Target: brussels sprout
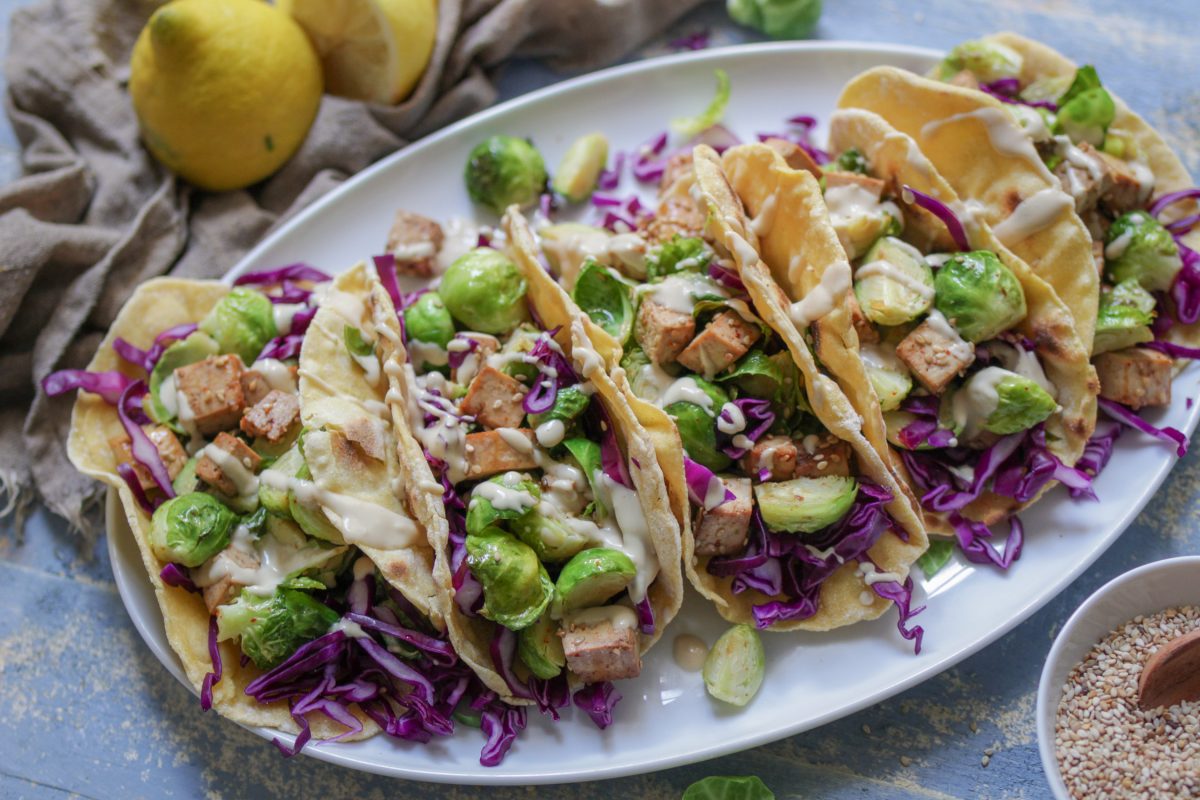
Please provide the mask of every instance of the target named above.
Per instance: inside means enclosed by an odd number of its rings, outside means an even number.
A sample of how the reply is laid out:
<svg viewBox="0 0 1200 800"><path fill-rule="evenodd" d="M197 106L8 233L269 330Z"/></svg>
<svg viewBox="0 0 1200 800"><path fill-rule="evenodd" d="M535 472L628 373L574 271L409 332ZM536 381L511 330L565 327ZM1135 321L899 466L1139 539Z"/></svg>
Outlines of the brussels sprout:
<svg viewBox="0 0 1200 800"><path fill-rule="evenodd" d="M260 505L272 514L286 517L291 515L289 498L290 492L285 489L275 489L268 485L266 481L260 481L259 485L258 498ZM293 446L282 455L271 465L271 469L291 477L297 476L305 465L304 457L298 444Z"/></svg>
<svg viewBox="0 0 1200 800"><path fill-rule="evenodd" d="M586 476L594 498L598 498L597 487L598 476L602 474L602 456L599 444L588 439L580 437L567 438L562 444L565 449L569 452Z"/></svg>
<svg viewBox="0 0 1200 800"><path fill-rule="evenodd" d="M327 633L340 617L336 612L302 591L281 588L269 597L257 596L245 589L233 603L219 606L217 610L218 641L240 637L241 649L257 667L264 670L274 668L284 661L303 644Z"/></svg>
<svg viewBox="0 0 1200 800"><path fill-rule="evenodd" d="M1133 346L1154 339L1150 326L1154 318L1155 298L1134 279L1128 279L1109 290L1101 291L1093 349L1093 355Z"/></svg>
<svg viewBox="0 0 1200 800"><path fill-rule="evenodd" d="M1000 435L1006 435L1026 430L1048 418L1058 408L1055 400L1035 381L999 367L986 367L972 375L946 402L950 404L956 429L961 428L967 441L977 438L981 430Z"/></svg>
<svg viewBox="0 0 1200 800"><path fill-rule="evenodd" d="M981 82L992 82L1002 78L1019 77L1023 63L1023 58L1018 52L1003 44L984 40L974 40L961 43L952 49L935 70L939 80L947 80L964 70L968 70Z"/></svg>
<svg viewBox="0 0 1200 800"><path fill-rule="evenodd" d="M740 390L740 395L774 400L778 397L784 382L784 371L787 366L775 357L766 355L761 349L755 349L748 352L729 370L713 379L720 384L731 383Z"/></svg>
<svg viewBox="0 0 1200 800"><path fill-rule="evenodd" d="M944 263L935 277L936 307L968 342L977 343L994 337L1022 320L1026 314L1026 305L1022 287L1015 276L994 253L987 251L974 251L956 254Z"/></svg>
<svg viewBox="0 0 1200 800"><path fill-rule="evenodd" d="M619 279L612 270L589 258L583 265L571 294L576 303L589 318L623 345L628 341L633 329L634 317L631 288Z"/></svg>
<svg viewBox="0 0 1200 800"><path fill-rule="evenodd" d="M822 0L726 0L727 11L732 20L738 24L757 29L774 39L798 39L807 37L818 23L822 9Z"/></svg>
<svg viewBox="0 0 1200 800"><path fill-rule="evenodd" d="M758 776L709 776L693 783L686 788L680 800L776 800L775 795Z"/></svg>
<svg viewBox="0 0 1200 800"><path fill-rule="evenodd" d="M495 476L485 482L478 484L472 492L466 517L467 534L476 534L500 520L515 520L525 515L537 506L541 498L541 492L538 484L517 472L507 472Z"/></svg>
<svg viewBox="0 0 1200 800"><path fill-rule="evenodd" d="M559 563L567 560L586 548L590 542L585 535L572 529L560 518L543 514L537 506L530 512L510 521L508 526L516 537L535 551L543 563Z"/></svg>
<svg viewBox="0 0 1200 800"><path fill-rule="evenodd" d="M516 632L533 624L545 611L554 597L554 584L531 548L496 527L488 527L478 534L468 535L466 542L468 566L472 574L482 585L484 596L483 616Z"/></svg>
<svg viewBox="0 0 1200 800"><path fill-rule="evenodd" d="M508 205L515 204L523 207L533 204L544 190L547 180L547 174L542 156L530 141L510 136L498 135L489 138L479 144L470 152L464 175L467 190L472 200L488 207L498 214L503 214Z"/></svg>
<svg viewBox="0 0 1200 800"><path fill-rule="evenodd" d="M873 323L886 326L895 326L911 321L928 311L934 301L934 280L932 271L919 251L911 245L894 237L884 237L875 242L856 271L854 283L855 295L865 316Z"/></svg>
<svg viewBox="0 0 1200 800"><path fill-rule="evenodd" d="M185 463L183 467L172 482L172 488L176 495L183 495L198 491L200 489L198 477L196 475L196 470L199 459L197 456L192 456Z"/></svg>
<svg viewBox="0 0 1200 800"><path fill-rule="evenodd" d="M547 680L557 677L566 665L566 661L561 639L558 633L559 625L547 614L543 614L534 624L520 631L517 640L517 652L520 659L536 677Z"/></svg>
<svg viewBox="0 0 1200 800"><path fill-rule="evenodd" d="M468 252L453 262L444 275L438 292L453 317L470 329L492 334L504 334L529 319L526 297L527 285L518 268L503 254L490 248L482 247Z"/></svg>
<svg viewBox="0 0 1200 800"><path fill-rule="evenodd" d="M587 200L594 190L601 173L605 167L608 155L608 141L603 133L592 133L579 138L569 147L561 162L552 183L553 189L574 204Z"/></svg>
<svg viewBox="0 0 1200 800"><path fill-rule="evenodd" d="M434 290L423 294L403 312L406 333L409 339L431 343L445 349L455 334L453 319L439 293Z"/></svg>
<svg viewBox="0 0 1200 800"><path fill-rule="evenodd" d="M196 331L183 340L177 341L167 347L153 368L149 377L149 401L145 406L145 410L152 420L164 425L177 417L174 398L169 398L166 404L160 396L163 383L172 377L175 369L201 361L208 357L218 354L219 348L216 342L204 333ZM168 387L173 390L173 380Z"/></svg>
<svg viewBox="0 0 1200 800"><path fill-rule="evenodd" d="M880 202L867 190L857 185L849 184L826 189L824 195L830 216L830 221L849 259L853 261L868 250L880 237L900 235L903 228L903 216L898 206L890 200Z"/></svg>
<svg viewBox="0 0 1200 800"><path fill-rule="evenodd" d="M555 612L560 615L585 608L601 605L625 589L636 577L636 566L626 553L617 550L605 548L591 548L578 553L561 569L556 584Z"/></svg>
<svg viewBox="0 0 1200 800"><path fill-rule="evenodd" d="M1057 105L1073 82L1075 76L1067 75L1051 75L1036 79L1023 88L1019 95L1021 99L1027 102L1050 102Z"/></svg>
<svg viewBox="0 0 1200 800"><path fill-rule="evenodd" d="M1107 130L1115 117L1115 105L1110 95L1102 86L1094 67L1087 65L1077 70L1075 77L1067 91L1058 101L1059 107L1056 118L1055 133L1066 134L1071 141L1076 143L1087 142L1098 147L1104 143Z"/></svg>
<svg viewBox="0 0 1200 800"><path fill-rule="evenodd" d="M846 172L867 175L869 168L866 158L860 150L855 147L851 147L838 155L834 162L832 169L835 171Z"/></svg>
<svg viewBox="0 0 1200 800"><path fill-rule="evenodd" d="M646 279L651 282L684 270L703 271L712 259L713 253L700 237L684 237L676 233L671 239L649 252L646 258Z"/></svg>
<svg viewBox="0 0 1200 800"><path fill-rule="evenodd" d="M366 358L375 355L375 345L364 337L361 329L357 327L349 325L343 325L343 337L348 353L353 357Z"/></svg>
<svg viewBox="0 0 1200 800"><path fill-rule="evenodd" d="M853 504L857 495L858 483L853 477L824 476L813 478L797 478L786 481L756 484L754 490L759 510L764 522L769 529L780 531L810 533L818 531L841 519Z"/></svg>
<svg viewBox="0 0 1200 800"><path fill-rule="evenodd" d="M344 537L338 529L329 519L319 504L310 504L302 502L298 499L295 490L291 489L288 492L287 506L290 514L294 521L310 536L337 544L344 544ZM311 471L306 463L299 468L295 477L307 481L312 481Z"/></svg>
<svg viewBox="0 0 1200 800"><path fill-rule="evenodd" d="M954 541L942 539L930 539L928 549L917 559L916 564L920 567L926 578L931 578L947 564L951 558L955 548Z"/></svg>
<svg viewBox="0 0 1200 800"><path fill-rule="evenodd" d="M262 351L268 342L278 334L271 302L266 296L254 290L243 288L235 288L225 295L199 324L199 330L209 335L218 344L219 352L237 354L246 365L251 364Z"/></svg>
<svg viewBox="0 0 1200 800"><path fill-rule="evenodd" d="M674 420L682 441L683 448L689 457L713 471L718 473L728 468L733 461L717 448L715 423L713 415L698 405L683 400L667 405L664 410ZM714 409L719 409L724 403L714 404Z"/></svg>
<svg viewBox="0 0 1200 800"><path fill-rule="evenodd" d="M706 689L711 697L738 706L745 706L755 695L763 682L765 671L765 652L758 633L751 625L739 624L733 626L718 638L705 659L702 674Z"/></svg>
<svg viewBox="0 0 1200 800"><path fill-rule="evenodd" d="M868 377L879 401L881 410L885 412L897 409L913 388L912 377L904 363L896 356L894 350L885 348L876 344L868 343L860 346L860 355Z"/></svg>
<svg viewBox="0 0 1200 800"><path fill-rule="evenodd" d="M1123 214L1115 220L1108 230L1105 241L1106 272L1112 283L1119 283L1135 278L1148 292L1169 290L1183 265L1177 244L1163 225L1147 212L1136 211Z"/></svg>
<svg viewBox="0 0 1200 800"><path fill-rule="evenodd" d="M724 70L718 68L713 71L717 81L717 88L713 98L702 113L692 117L676 118L671 121L671 126L680 136L688 138L695 137L704 131L719 123L723 117L730 98L731 85L727 74Z"/></svg>
<svg viewBox="0 0 1200 800"><path fill-rule="evenodd" d="M551 420L561 420L567 428L581 415L586 411L592 399L577 386L570 386L558 390L553 406L545 412L529 415L529 422L532 427L537 427Z"/></svg>
<svg viewBox="0 0 1200 800"><path fill-rule="evenodd" d="M151 549L161 561L177 563L187 567L198 567L228 546L233 529L237 523L237 516L218 499L201 491L169 499L153 513L149 537Z"/></svg>

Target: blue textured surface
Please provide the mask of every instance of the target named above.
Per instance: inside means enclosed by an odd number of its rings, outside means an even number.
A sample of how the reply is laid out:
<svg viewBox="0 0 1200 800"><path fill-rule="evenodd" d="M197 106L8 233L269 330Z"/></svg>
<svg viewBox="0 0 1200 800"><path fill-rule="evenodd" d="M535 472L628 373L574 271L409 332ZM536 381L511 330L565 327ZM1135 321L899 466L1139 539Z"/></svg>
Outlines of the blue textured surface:
<svg viewBox="0 0 1200 800"><path fill-rule="evenodd" d="M1049 796L1037 756L1033 717L1037 676L1056 630L1074 608L1100 584L1138 564L1200 550L1200 456L1190 455L1180 463L1154 501L1112 549L1055 601L1009 635L963 664L890 701L820 729L715 761L636 778L570 787L472 789L409 783L351 772L306 758L284 761L268 743L195 707L195 699L162 668L138 638L117 596L103 542L86 546L58 520L36 511L22 544L6 526L0 534L0 798L117 797L345 797L520 798L677 797L690 782L710 774L758 774L781 797L862 798L1035 798ZM1005 3L926 2L919 11L903 0L828 0L818 38L901 42L942 48L991 30L1011 29L1043 39L1082 61L1098 63L1105 81L1165 133L1195 175L1200 165L1200 49L1194 1L1128 3L1109 0L1011 0ZM714 45L745 41L749 36L729 25L717 5L692 14L667 37L712 27ZM561 79L535 63L510 65L500 80L506 97ZM0 125L0 181L14 178L19 163L12 131ZM16 0L0 0L3 27ZM981 762L985 749L994 751L986 768Z"/></svg>

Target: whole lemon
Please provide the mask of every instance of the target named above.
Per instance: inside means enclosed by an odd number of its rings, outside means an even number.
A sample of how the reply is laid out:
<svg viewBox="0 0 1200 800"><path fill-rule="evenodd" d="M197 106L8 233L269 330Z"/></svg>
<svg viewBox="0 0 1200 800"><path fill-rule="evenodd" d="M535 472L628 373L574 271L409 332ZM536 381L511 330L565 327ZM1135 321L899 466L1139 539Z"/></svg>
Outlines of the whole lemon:
<svg viewBox="0 0 1200 800"><path fill-rule="evenodd" d="M167 167L200 188L221 191L246 187L272 174L300 147L315 117L322 93L322 67L304 31L290 16L259 0L174 0L159 8L150 18L134 46L131 61L130 92L146 146Z"/></svg>

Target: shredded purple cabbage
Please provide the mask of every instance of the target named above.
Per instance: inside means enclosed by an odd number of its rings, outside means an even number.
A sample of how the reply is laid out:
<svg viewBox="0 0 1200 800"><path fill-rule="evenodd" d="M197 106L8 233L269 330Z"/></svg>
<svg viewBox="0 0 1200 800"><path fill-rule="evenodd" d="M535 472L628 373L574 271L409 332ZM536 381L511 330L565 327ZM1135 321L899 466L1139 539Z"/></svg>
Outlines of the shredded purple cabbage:
<svg viewBox="0 0 1200 800"><path fill-rule="evenodd" d="M709 277L719 284L733 291L741 293L746 291L745 285L736 271L723 267L715 261L710 261L707 268Z"/></svg>
<svg viewBox="0 0 1200 800"><path fill-rule="evenodd" d="M330 276L305 263L299 262L285 266L246 273L240 276L235 280L234 284L239 286L246 285L268 285L281 284L285 281L307 281L315 283L325 282L331 280Z"/></svg>
<svg viewBox="0 0 1200 800"><path fill-rule="evenodd" d="M685 480L691 503L709 511L735 498L735 496L713 472L703 465L684 455ZM720 494L715 490L720 486Z"/></svg>
<svg viewBox="0 0 1200 800"><path fill-rule="evenodd" d="M398 315L402 307L403 299L403 294L399 286L395 265L395 254L388 254L373 256L373 263L381 283L384 287L393 303Z"/></svg>
<svg viewBox="0 0 1200 800"><path fill-rule="evenodd" d="M573 695L574 705L583 710L602 731L613 723L613 712L616 705L623 697L612 683L606 681L587 684Z"/></svg>
<svg viewBox="0 0 1200 800"><path fill-rule="evenodd" d="M133 466L126 462L122 462L117 465L117 472L129 488L139 506L148 514L153 514L155 507L154 503L149 499Z"/></svg>
<svg viewBox="0 0 1200 800"><path fill-rule="evenodd" d="M1125 429L1121 423L1111 422L1106 424L1098 424L1096 430L1085 446L1083 453L1077 461L1075 467L1093 476L1099 475L1107 465L1112 455L1116 440Z"/></svg>
<svg viewBox="0 0 1200 800"><path fill-rule="evenodd" d="M959 250L964 251L970 250L970 245L964 226L949 206L933 197L917 190L908 185L903 185L902 197L907 203L909 194L913 198L912 202L936 216L943 222Z"/></svg>
<svg viewBox="0 0 1200 800"><path fill-rule="evenodd" d="M1151 204L1148 209L1150 214L1156 217L1167 207L1183 200L1193 198L1200 198L1200 188L1194 187L1191 188L1169 193L1156 198Z"/></svg>
<svg viewBox="0 0 1200 800"><path fill-rule="evenodd" d="M208 643L208 649L212 666L212 671L206 674L203 680L200 698L200 703L202 710L207 711L212 707L212 687L222 679L223 667L219 646L217 641L218 627L216 615L209 618Z"/></svg>
<svg viewBox="0 0 1200 800"><path fill-rule="evenodd" d="M135 409L138 416L144 418L141 413L140 402L141 398L146 392L145 382L139 380L129 385L121 395L116 405L118 416L130 440L131 453L134 460L148 471L157 486L166 498L174 498L175 494L168 471L156 446L134 416L131 406Z"/></svg>
<svg viewBox="0 0 1200 800"><path fill-rule="evenodd" d="M1200 320L1200 255L1181 242L1177 242L1182 262L1182 267L1175 277L1170 290L1170 295L1175 308L1175 317L1184 324L1193 324ZM1160 335L1163 331L1158 330L1156 325L1155 332ZM1165 319L1165 315L1160 315L1158 319Z"/></svg>
<svg viewBox="0 0 1200 800"><path fill-rule="evenodd" d="M667 143L668 134L664 131L658 134L637 148L633 155L632 173L639 182L656 182L661 179L666 165L667 157L662 155Z"/></svg>
<svg viewBox="0 0 1200 800"><path fill-rule="evenodd" d="M1161 440L1176 443L1176 455L1181 458L1187 453L1188 445L1188 439L1184 433L1173 427L1158 427L1141 418L1138 414L1126 406L1111 400L1102 397L1097 399L1100 409L1121 424L1131 427Z"/></svg>
<svg viewBox="0 0 1200 800"><path fill-rule="evenodd" d="M1053 480L1057 481L1067 488L1072 498L1099 500L1091 486L1093 477L1079 468L1065 465L1047 447L1044 426L1039 425L1027 432L1017 459L1010 459L1008 464L996 473L992 489L998 494L1010 497L1022 503L1031 501L1046 484Z"/></svg>
<svg viewBox="0 0 1200 800"><path fill-rule="evenodd" d="M1195 214L1178 219L1165 225L1166 229L1175 236L1181 236L1187 233L1198 224L1200 224L1200 214Z"/></svg>
<svg viewBox="0 0 1200 800"><path fill-rule="evenodd" d="M686 50L693 51L705 49L709 46L710 42L711 33L707 28L703 28L692 33L670 40L666 45L673 50Z"/></svg>
<svg viewBox="0 0 1200 800"><path fill-rule="evenodd" d="M771 410L770 400L755 398L741 398L731 402L743 413L746 428L737 434L726 434L718 426L716 431L718 446L722 453L731 458L738 459L742 457L749 451L749 447L739 447L733 443L736 436L743 436L753 445L768 431L775 421L775 415ZM726 409L722 408L718 415L718 419L725 419L728 423L732 421Z"/></svg>
<svg viewBox="0 0 1200 800"><path fill-rule="evenodd" d="M1019 558L1023 548L1024 534L1023 525L1015 514L1009 517L1010 532L1002 554L988 541L992 536L992 531L988 526L981 522L964 518L957 510L948 514L948 520L953 528L960 548L969 561L979 564L993 564L1003 570L1007 570Z"/></svg>
<svg viewBox="0 0 1200 800"><path fill-rule="evenodd" d="M911 619L924 610L924 606L912 608L914 584L910 575L902 584L897 581L878 581L869 587L878 596L893 603L898 611L897 628L901 636L906 640L914 642L914 655L920 655L924 631L921 625L908 626Z"/></svg>
<svg viewBox="0 0 1200 800"><path fill-rule="evenodd" d="M467 348L463 350L452 350L448 352L448 363L451 368L456 370L460 368L468 356L476 351L479 347L479 341L463 334L456 333L454 339L464 339L467 343Z"/></svg>
<svg viewBox="0 0 1200 800"><path fill-rule="evenodd" d="M94 372L83 370L60 370L49 374L41 382L43 390L48 396L52 397L80 389L99 395L109 405L116 406L125 391L136 382L135 379L116 371Z"/></svg>
<svg viewBox="0 0 1200 800"><path fill-rule="evenodd" d="M597 181L597 189L604 191L611 191L615 189L619 186L626 158L625 152L617 152L614 156L612 167L602 171Z"/></svg>
<svg viewBox="0 0 1200 800"><path fill-rule="evenodd" d="M652 635L656 629L656 623L654 611L648 595L635 605L635 609L638 619L640 632L646 635Z"/></svg>
<svg viewBox="0 0 1200 800"><path fill-rule="evenodd" d="M173 587L181 588L193 593L198 593L200 590L195 585L188 575L186 569L180 565L175 563L168 563L160 572L160 579L166 584Z"/></svg>
<svg viewBox="0 0 1200 800"><path fill-rule="evenodd" d="M1058 111L1058 105L1050 101L1027 101L1019 97L1020 85L1017 78L1002 78L992 82L980 84L980 89L987 94L1007 104L1023 105L1038 108L1044 108L1050 111Z"/></svg>

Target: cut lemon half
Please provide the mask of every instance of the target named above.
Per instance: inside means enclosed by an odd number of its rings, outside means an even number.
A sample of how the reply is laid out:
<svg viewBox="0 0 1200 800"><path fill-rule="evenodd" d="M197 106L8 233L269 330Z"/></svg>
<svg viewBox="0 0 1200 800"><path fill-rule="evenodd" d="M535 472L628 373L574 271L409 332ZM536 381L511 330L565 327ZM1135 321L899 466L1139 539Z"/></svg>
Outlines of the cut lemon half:
<svg viewBox="0 0 1200 800"><path fill-rule="evenodd" d="M278 6L293 17L304 29L312 41L323 67L326 91L335 95L387 104L396 104L408 95L419 80L427 65L433 49L437 24L436 0L278 0Z"/></svg>

